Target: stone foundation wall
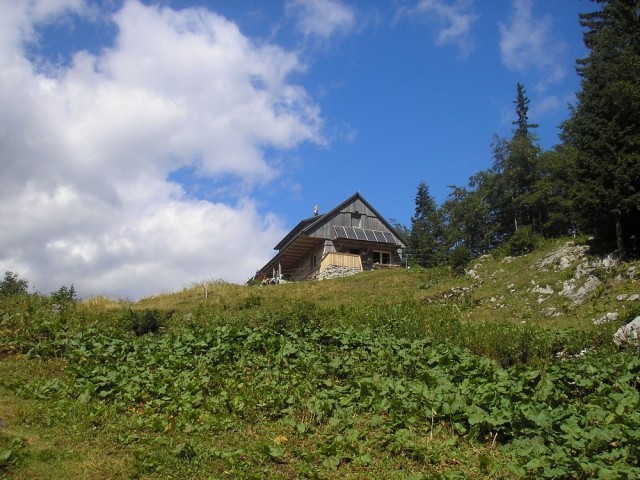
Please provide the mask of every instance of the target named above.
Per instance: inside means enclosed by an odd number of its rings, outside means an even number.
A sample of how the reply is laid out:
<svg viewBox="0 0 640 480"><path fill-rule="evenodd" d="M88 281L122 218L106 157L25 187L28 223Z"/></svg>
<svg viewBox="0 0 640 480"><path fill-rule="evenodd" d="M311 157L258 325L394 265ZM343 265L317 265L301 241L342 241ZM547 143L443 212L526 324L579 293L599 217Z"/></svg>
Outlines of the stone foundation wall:
<svg viewBox="0 0 640 480"><path fill-rule="evenodd" d="M353 275L361 271L359 268L355 267L338 266L334 265L329 265L323 272L319 273L316 277L317 280L322 280L329 279L340 278Z"/></svg>

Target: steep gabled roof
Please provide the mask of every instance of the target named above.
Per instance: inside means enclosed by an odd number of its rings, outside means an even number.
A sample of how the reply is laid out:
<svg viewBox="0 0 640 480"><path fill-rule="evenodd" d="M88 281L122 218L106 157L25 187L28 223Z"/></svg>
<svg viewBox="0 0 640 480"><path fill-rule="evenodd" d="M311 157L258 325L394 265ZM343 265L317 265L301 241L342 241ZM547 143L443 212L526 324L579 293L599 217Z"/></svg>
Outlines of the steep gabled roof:
<svg viewBox="0 0 640 480"><path fill-rule="evenodd" d="M357 192L330 211L324 214L314 216L303 220L296 225L274 248L276 250L282 250L297 238L314 230L326 221L332 218L334 214L338 213L347 206L357 200L360 200L400 241L406 245L406 241L400 233L390 224L386 220L382 215L380 215L374 207L362 197L360 193Z"/></svg>
<svg viewBox="0 0 640 480"><path fill-rule="evenodd" d="M313 217L303 220L286 235L273 249L280 250L299 234L306 230L307 226L317 223L318 220L326 215L317 215Z"/></svg>
<svg viewBox="0 0 640 480"><path fill-rule="evenodd" d="M359 192L357 192L330 211L318 217L312 217L317 220L309 224L301 229L301 233L309 233L318 227L323 223L333 217L334 214L339 212L347 206L357 200L360 200L400 241L406 245L406 241L401 234L399 234L395 228L390 224L387 221L370 203L363 198Z"/></svg>

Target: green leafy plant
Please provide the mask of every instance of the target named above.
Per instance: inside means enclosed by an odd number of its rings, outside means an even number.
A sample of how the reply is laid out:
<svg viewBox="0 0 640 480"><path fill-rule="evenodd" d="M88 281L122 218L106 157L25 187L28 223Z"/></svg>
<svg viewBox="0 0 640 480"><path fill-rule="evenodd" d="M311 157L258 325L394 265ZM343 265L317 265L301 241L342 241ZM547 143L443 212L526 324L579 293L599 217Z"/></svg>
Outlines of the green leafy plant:
<svg viewBox="0 0 640 480"><path fill-rule="evenodd" d="M146 309L141 311L137 311L129 308L122 319L127 329L133 332L138 336L145 335L151 333L158 333L163 325L163 315L160 311L152 309Z"/></svg>

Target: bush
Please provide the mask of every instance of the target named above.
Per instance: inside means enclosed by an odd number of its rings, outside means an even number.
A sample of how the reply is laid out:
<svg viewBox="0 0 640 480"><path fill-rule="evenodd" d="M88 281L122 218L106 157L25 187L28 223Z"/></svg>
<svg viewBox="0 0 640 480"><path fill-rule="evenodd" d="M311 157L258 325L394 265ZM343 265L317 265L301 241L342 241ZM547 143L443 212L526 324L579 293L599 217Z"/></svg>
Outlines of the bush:
<svg viewBox="0 0 640 480"><path fill-rule="evenodd" d="M537 248L541 241L541 237L533 231L530 226L526 226L517 230L506 243L505 246L507 253L512 256L519 256L533 251Z"/></svg>
<svg viewBox="0 0 640 480"><path fill-rule="evenodd" d="M134 311L130 308L123 318L126 329L134 332L138 336L140 336L151 333L157 333L163 327L162 316L160 311L153 309L148 309L140 311Z"/></svg>
<svg viewBox="0 0 640 480"><path fill-rule="evenodd" d="M466 266L468 264L472 257L471 251L464 245L460 245L454 249L451 253L449 257L449 264L453 270L457 274L463 274Z"/></svg>

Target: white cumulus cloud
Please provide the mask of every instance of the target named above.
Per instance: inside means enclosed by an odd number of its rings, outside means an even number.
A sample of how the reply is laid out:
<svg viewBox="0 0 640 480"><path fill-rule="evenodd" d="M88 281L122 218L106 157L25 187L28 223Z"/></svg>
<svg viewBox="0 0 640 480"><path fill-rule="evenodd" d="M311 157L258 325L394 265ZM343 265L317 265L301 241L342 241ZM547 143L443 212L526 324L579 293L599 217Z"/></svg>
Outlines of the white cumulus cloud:
<svg viewBox="0 0 640 480"><path fill-rule="evenodd" d="M561 81L566 74L559 57L565 47L563 43L554 36L552 17L547 15L540 18L535 18L532 11L532 0L514 0L512 13L508 23L499 23L501 56L503 64L510 70L526 73L532 70L538 74L540 79L536 87L540 90L544 90L547 85Z"/></svg>
<svg viewBox="0 0 640 480"><path fill-rule="evenodd" d="M354 9L339 0L289 0L286 5L287 14L294 19L298 31L306 37L315 38L324 42L336 34L347 33L355 27L356 15Z"/></svg>
<svg viewBox="0 0 640 480"><path fill-rule="evenodd" d="M265 152L293 148L303 142L322 142L320 111L301 86L291 82L290 75L305 70L296 55L272 44L257 44L242 34L234 23L206 9L173 10L129 0L109 20L117 27L115 42L97 54L78 50L67 66L50 69L37 65L27 51L38 39L39 27L64 15L89 15L88 8L79 0L4 1L0 7L0 190L0 269L16 271L44 294L73 282L81 295L102 294L134 297L177 287L210 277L242 282L263 263L283 233L277 217L261 211L251 199L252 189L263 187L280 172ZM170 181L172 171L191 168L196 176L224 182L237 195L217 201L204 201L187 194L189 186Z"/></svg>
<svg viewBox="0 0 640 480"><path fill-rule="evenodd" d="M472 2L468 0L458 0L454 2L442 0L419 0L415 6L401 9L398 13L398 18L406 16L421 19L437 26L438 30L436 38L436 45L441 46L452 44L458 47L462 56L468 56L474 48L474 44L471 33L472 27L478 17L474 12Z"/></svg>

